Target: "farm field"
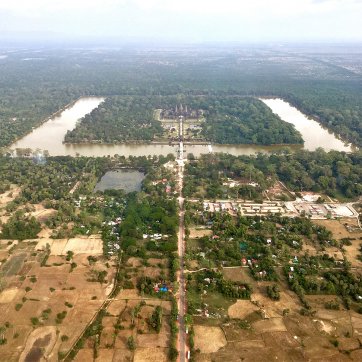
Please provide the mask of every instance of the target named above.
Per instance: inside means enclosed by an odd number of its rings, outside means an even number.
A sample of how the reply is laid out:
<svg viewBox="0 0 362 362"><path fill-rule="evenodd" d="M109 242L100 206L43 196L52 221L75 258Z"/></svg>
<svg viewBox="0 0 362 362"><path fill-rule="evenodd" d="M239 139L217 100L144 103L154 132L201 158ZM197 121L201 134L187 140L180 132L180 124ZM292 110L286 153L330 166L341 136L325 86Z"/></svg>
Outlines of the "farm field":
<svg viewBox="0 0 362 362"><path fill-rule="evenodd" d="M231 215L227 212L211 213L207 211L196 212L192 203L188 210L189 224L186 254L188 304L190 338L191 354L195 361L268 361L272 360L293 361L315 361L319 360L358 361L361 355L362 328L361 288L360 277L362 269L361 254L362 233L348 229L351 220L321 220L293 219L277 216L262 216L246 217ZM345 293L326 281L336 282L335 275L341 275L355 285L357 292ZM322 289L328 285L331 290Z"/></svg>
<svg viewBox="0 0 362 362"><path fill-rule="evenodd" d="M87 254L74 252L73 256L48 254L45 250L39 251L36 242L19 242L12 250L2 268L2 286L0 294L0 325L5 327L3 337L8 342L0 346L0 354L3 360L10 361L21 361L36 360L43 355L50 361L55 361L59 359L58 353L68 350L105 300L112 289L115 268L112 261L105 263L101 254L97 253L91 264ZM106 275L101 281L95 280L95 275L103 270Z"/></svg>

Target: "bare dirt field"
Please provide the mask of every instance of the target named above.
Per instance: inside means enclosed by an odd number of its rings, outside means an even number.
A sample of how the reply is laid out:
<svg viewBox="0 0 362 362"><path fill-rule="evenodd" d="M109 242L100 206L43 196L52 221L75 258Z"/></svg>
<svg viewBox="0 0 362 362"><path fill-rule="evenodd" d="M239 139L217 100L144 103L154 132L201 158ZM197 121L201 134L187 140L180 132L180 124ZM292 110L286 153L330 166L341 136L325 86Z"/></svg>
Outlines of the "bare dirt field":
<svg viewBox="0 0 362 362"><path fill-rule="evenodd" d="M346 245L344 246L345 252L345 254L348 260L352 265L354 267L360 268L362 267L362 263L357 257L362 254L362 252L360 252L360 247L362 243L362 240L352 240L350 245Z"/></svg>
<svg viewBox="0 0 362 362"><path fill-rule="evenodd" d="M244 282L250 284L255 283L255 282L251 275L250 276L249 268L238 267L234 268L223 268L222 271L223 274L225 279L230 280L236 282Z"/></svg>
<svg viewBox="0 0 362 362"><path fill-rule="evenodd" d="M3 290L0 294L0 304L6 304L12 302L19 290L17 287L13 287L8 289Z"/></svg>
<svg viewBox="0 0 362 362"><path fill-rule="evenodd" d="M253 323L253 328L255 328L256 332L262 333L267 332L283 332L287 331L282 318L272 318L268 319L262 320Z"/></svg>
<svg viewBox="0 0 362 362"><path fill-rule="evenodd" d="M20 187L18 187L12 186L9 191L6 192L2 194L0 194L0 209L5 206L19 195L21 191Z"/></svg>
<svg viewBox="0 0 362 362"><path fill-rule="evenodd" d="M344 221L342 220L313 220L314 223L318 225L324 226L333 233L333 237L336 239L349 238L347 237L353 238L357 238L362 237L362 231L358 233L350 233L346 228L344 225Z"/></svg>
<svg viewBox="0 0 362 362"><path fill-rule="evenodd" d="M69 250L76 254L98 255L102 255L103 251L103 243L100 238L88 237L84 238L60 239L48 239L50 238L39 239L35 250L44 250L48 244L50 248L51 255L66 255Z"/></svg>
<svg viewBox="0 0 362 362"><path fill-rule="evenodd" d="M136 362L167 362L168 360L167 349L163 348L138 348L135 352L133 361Z"/></svg>
<svg viewBox="0 0 362 362"><path fill-rule="evenodd" d="M27 215L35 217L39 222L43 222L45 221L51 216L57 213L58 212L54 209L46 209L43 205L39 204L33 204L35 205L31 205L34 209L34 211L32 211L29 213Z"/></svg>
<svg viewBox="0 0 362 362"><path fill-rule="evenodd" d="M0 326L7 325L4 333L7 343L0 346L0 361L16 361L20 360L37 361L45 354L49 361L58 361L58 351L67 351L107 297L109 290L108 286L113 280L115 269L111 266L106 269L104 261L100 260L90 266L87 258L88 254L74 254L73 258L68 262L64 256L49 256L45 265L41 267L40 262L45 254L41 251L36 251L35 243L24 242L17 245L11 257L2 267L8 271L2 279L6 287L0 294ZM103 270L107 270L106 281L102 284L89 280L91 270ZM61 341L61 336L65 336Z"/></svg>
<svg viewBox="0 0 362 362"><path fill-rule="evenodd" d="M43 355L43 358L47 358L54 346L57 338L56 333L56 328L52 326L46 327L41 327L34 330L28 337L23 351L20 356L19 361L20 362L35 360L40 359Z"/></svg>
<svg viewBox="0 0 362 362"><path fill-rule="evenodd" d="M245 319L246 317L252 313L260 310L260 308L258 307L249 300L238 300L237 302L229 307L228 312L229 317L235 319Z"/></svg>
<svg viewBox="0 0 362 362"><path fill-rule="evenodd" d="M198 238L206 236L211 236L212 234L212 230L206 229L202 229L190 228L190 233L189 237L192 238Z"/></svg>
<svg viewBox="0 0 362 362"><path fill-rule="evenodd" d="M201 353L210 353L217 352L220 348L225 347L227 343L225 335L222 329L219 327L196 325L194 326L195 338L194 336L195 344L195 349L200 349Z"/></svg>

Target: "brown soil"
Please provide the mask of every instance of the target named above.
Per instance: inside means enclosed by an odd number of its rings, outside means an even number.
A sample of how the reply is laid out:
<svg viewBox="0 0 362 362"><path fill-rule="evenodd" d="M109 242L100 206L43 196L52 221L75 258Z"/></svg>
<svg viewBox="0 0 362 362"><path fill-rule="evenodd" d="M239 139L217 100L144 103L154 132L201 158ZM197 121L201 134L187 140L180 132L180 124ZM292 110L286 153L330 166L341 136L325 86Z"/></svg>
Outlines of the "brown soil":
<svg viewBox="0 0 362 362"><path fill-rule="evenodd" d="M249 272L249 268L237 267L235 268L223 268L222 272L225 278L232 281L237 282L244 282L250 284L256 283L252 277Z"/></svg>
<svg viewBox="0 0 362 362"><path fill-rule="evenodd" d="M196 325L194 326L195 338L194 336L195 345L195 349L200 349L201 353L211 353L216 352L222 347L226 346L227 342L223 330L219 327Z"/></svg>
<svg viewBox="0 0 362 362"><path fill-rule="evenodd" d="M336 239L349 238L347 237L358 238L362 236L362 232L358 233L351 233L347 230L343 224L343 221L335 220L313 220L314 223L318 225L324 226L333 233L333 237Z"/></svg>
<svg viewBox="0 0 362 362"><path fill-rule="evenodd" d="M56 328L52 326L44 327L38 328L31 333L28 338L24 349L21 355L20 354L19 362L31 362L40 360L40 358L48 356L52 349L56 341Z"/></svg>
<svg viewBox="0 0 362 362"><path fill-rule="evenodd" d="M159 348L153 347L155 348L137 348L134 355L134 362L167 362L168 360L168 350L165 348Z"/></svg>
<svg viewBox="0 0 362 362"><path fill-rule="evenodd" d="M229 317L235 319L244 319L249 315L252 313L260 310L260 308L258 307L250 301L248 300L238 300L237 302L229 307L228 312Z"/></svg>
<svg viewBox="0 0 362 362"><path fill-rule="evenodd" d="M189 237L192 238L199 238L204 236L208 236L212 235L212 230L206 229L202 229L190 228L190 233Z"/></svg>
<svg viewBox="0 0 362 362"><path fill-rule="evenodd" d="M253 327L256 331L261 333L268 332L283 332L287 331L287 330L282 318L269 318L271 319L261 320L254 323L253 322Z"/></svg>

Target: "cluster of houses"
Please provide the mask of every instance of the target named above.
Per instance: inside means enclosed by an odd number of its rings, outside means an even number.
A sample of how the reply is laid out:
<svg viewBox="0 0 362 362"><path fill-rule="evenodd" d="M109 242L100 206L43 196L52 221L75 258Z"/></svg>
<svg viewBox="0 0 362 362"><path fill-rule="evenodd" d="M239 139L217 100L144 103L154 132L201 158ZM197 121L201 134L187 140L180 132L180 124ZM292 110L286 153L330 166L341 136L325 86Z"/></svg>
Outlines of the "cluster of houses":
<svg viewBox="0 0 362 362"><path fill-rule="evenodd" d="M358 214L351 205L335 203L331 203L319 204L307 202L295 202L290 206L299 214L304 214L309 216L314 219L336 218L341 217L357 217Z"/></svg>
<svg viewBox="0 0 362 362"><path fill-rule="evenodd" d="M267 202L262 204L254 203L243 203L227 201L221 201L219 202L204 202L203 207L204 211L215 212L230 212L235 213L239 212L243 215L266 215L270 213L273 214L285 214L285 209L281 202Z"/></svg>
<svg viewBox="0 0 362 362"><path fill-rule="evenodd" d="M160 234L156 233L154 234L143 234L143 239L149 239L153 241L160 240L166 238L167 238L170 236L166 234Z"/></svg>
<svg viewBox="0 0 362 362"><path fill-rule="evenodd" d="M165 186L165 191L168 195L169 194L172 192L172 188L169 182L168 183L168 179L164 178L165 179L157 180L153 181L152 184L154 186L160 184L166 185Z"/></svg>
<svg viewBox="0 0 362 362"><path fill-rule="evenodd" d="M259 184L255 182L249 181L251 182L241 182L234 180L230 178L227 178L227 180L223 182L223 186L228 186L226 187L233 188L241 185L245 185L255 187L259 187Z"/></svg>
<svg viewBox="0 0 362 362"><path fill-rule="evenodd" d="M156 293L165 293L169 292L172 293L172 288L167 285L168 284L162 283L155 283L153 289Z"/></svg>

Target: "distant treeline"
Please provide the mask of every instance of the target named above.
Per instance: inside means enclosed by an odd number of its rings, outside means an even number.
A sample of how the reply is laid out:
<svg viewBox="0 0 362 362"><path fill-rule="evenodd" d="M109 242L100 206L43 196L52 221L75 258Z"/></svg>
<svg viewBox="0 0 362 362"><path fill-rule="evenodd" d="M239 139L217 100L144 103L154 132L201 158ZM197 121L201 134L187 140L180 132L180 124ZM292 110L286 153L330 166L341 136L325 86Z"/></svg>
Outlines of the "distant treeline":
<svg viewBox="0 0 362 362"><path fill-rule="evenodd" d="M362 76L340 67L314 59L296 55L284 57L271 49L263 56L259 51L238 49L227 51L220 49L197 50L199 57L194 56L195 48L190 51L154 52L135 50L107 50L97 53L90 50L64 50L60 51L43 49L41 53L37 53L41 59L24 61L25 58L33 57L33 52L23 50L12 53L0 62L0 147L8 145L38 125L45 118L81 96L92 95L106 96L119 95L145 96L174 95L234 95L269 96L283 97L306 113L317 117L324 125L358 146L362 146ZM231 133L237 142L241 141L233 133L239 126L233 122L228 129L219 124L215 126L224 136L216 135L215 131L209 130L205 133L210 139L219 137L218 142L223 142ZM151 137L155 130L144 130L141 137ZM283 131L281 135L273 135L275 139L281 136L289 138L290 134ZM278 55L277 60L269 55ZM257 142L266 143L263 138Z"/></svg>

